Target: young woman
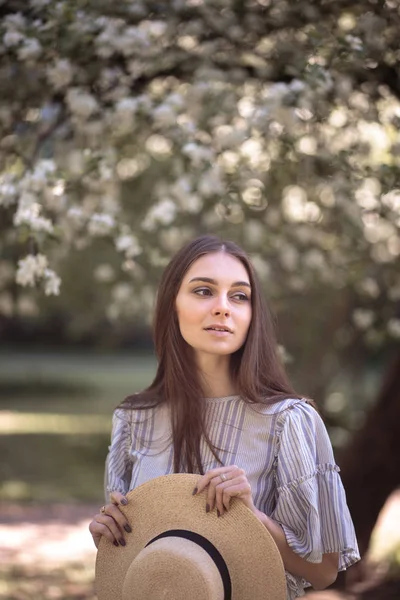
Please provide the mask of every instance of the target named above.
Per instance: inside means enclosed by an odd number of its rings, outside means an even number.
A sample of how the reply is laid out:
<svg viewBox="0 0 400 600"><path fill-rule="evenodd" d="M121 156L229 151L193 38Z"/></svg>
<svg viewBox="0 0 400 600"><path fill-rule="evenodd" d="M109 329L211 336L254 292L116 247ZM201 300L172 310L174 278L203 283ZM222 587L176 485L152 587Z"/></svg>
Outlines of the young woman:
<svg viewBox="0 0 400 600"><path fill-rule="evenodd" d="M339 569L344 570L359 559L357 544L342 485L325 426L314 408L293 391L278 357L273 322L263 296L257 276L247 255L235 244L210 236L202 236L183 247L166 268L159 289L155 313L154 334L158 368L154 381L146 390L127 398L114 412L112 439L106 466L108 503L89 525L96 547L104 534L116 547L125 545L125 532L129 535L131 528L117 506L127 503L124 494L150 479L174 472L199 473L199 479L194 494L207 490L206 512L215 510L222 519L232 497L239 497L270 532L276 542L285 566L289 599L303 595L307 584L321 590L335 581Z"/></svg>

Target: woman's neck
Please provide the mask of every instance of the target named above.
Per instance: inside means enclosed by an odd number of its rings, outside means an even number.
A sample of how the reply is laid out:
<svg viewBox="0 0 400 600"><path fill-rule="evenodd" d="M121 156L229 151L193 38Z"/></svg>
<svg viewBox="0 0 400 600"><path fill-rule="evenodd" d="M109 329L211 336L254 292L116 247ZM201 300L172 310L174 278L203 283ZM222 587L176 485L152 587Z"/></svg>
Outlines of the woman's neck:
<svg viewBox="0 0 400 600"><path fill-rule="evenodd" d="M204 397L211 398L226 397L237 393L236 389L231 377L229 368L230 356L201 355L196 357L196 361L199 368L200 378L201 384L203 389Z"/></svg>

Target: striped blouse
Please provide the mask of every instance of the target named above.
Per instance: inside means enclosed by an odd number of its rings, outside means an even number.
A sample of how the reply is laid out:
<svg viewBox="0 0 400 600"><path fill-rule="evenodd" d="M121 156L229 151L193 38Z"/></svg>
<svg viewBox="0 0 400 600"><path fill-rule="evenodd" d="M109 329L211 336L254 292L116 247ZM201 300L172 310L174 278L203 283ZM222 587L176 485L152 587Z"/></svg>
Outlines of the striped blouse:
<svg viewBox="0 0 400 600"><path fill-rule="evenodd" d="M346 502L345 494L326 429L318 413L304 401L296 399L283 400L271 406L245 403L238 395L221 398L206 398L206 425L212 443L220 450L218 454L224 465L236 465L244 469L252 489L254 505L281 525L292 550L312 563L320 562L324 553L339 552L339 570L343 570L360 559L354 528ZM107 459L105 480L107 496L112 490L126 493L150 479L173 472L173 451L168 408L164 405L156 408L138 411L114 410L111 443ZM288 600L292 600L304 595L304 588L311 585L303 579L286 572ZM200 450L205 471L220 466L204 441Z"/></svg>

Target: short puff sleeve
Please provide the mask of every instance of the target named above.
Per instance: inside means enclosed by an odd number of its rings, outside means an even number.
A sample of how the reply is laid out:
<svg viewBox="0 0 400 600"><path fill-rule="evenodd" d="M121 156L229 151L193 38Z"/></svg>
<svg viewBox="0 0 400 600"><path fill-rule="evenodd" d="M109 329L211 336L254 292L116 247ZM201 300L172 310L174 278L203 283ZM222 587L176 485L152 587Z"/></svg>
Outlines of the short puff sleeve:
<svg viewBox="0 0 400 600"><path fill-rule="evenodd" d="M132 470L132 460L130 451L132 444L132 428L131 424L132 416L131 411L118 408L113 412L112 426L111 443L108 449L109 450L106 461L105 476L105 497L108 502L112 491L118 491L124 494L128 492L129 488Z"/></svg>
<svg viewBox="0 0 400 600"><path fill-rule="evenodd" d="M344 570L360 559L354 528L346 501L345 492L339 474L340 469L335 463L332 447L324 423L315 409L304 401L299 401L286 410L281 429L278 434L276 470L277 495L275 508L271 517L280 524L284 531L288 543L292 550L312 563L320 563L324 553L339 553L339 570ZM302 588L308 583L303 580Z"/></svg>

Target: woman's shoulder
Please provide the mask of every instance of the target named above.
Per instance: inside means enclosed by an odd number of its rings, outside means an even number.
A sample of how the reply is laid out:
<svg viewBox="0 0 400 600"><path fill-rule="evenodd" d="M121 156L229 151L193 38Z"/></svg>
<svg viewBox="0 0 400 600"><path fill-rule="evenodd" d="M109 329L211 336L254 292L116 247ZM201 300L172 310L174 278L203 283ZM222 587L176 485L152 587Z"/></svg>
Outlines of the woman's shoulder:
<svg viewBox="0 0 400 600"><path fill-rule="evenodd" d="M248 404L251 408L260 414L268 416L279 415L285 415L294 410L302 411L302 409L308 411L308 410L316 412L307 399L298 397L296 398L288 397L271 402L267 400L256 404Z"/></svg>
<svg viewBox="0 0 400 600"><path fill-rule="evenodd" d="M158 403L149 399L146 395L141 392L137 392L124 399L113 411L113 422L122 422L131 425L146 421L164 413L166 408L164 403Z"/></svg>

